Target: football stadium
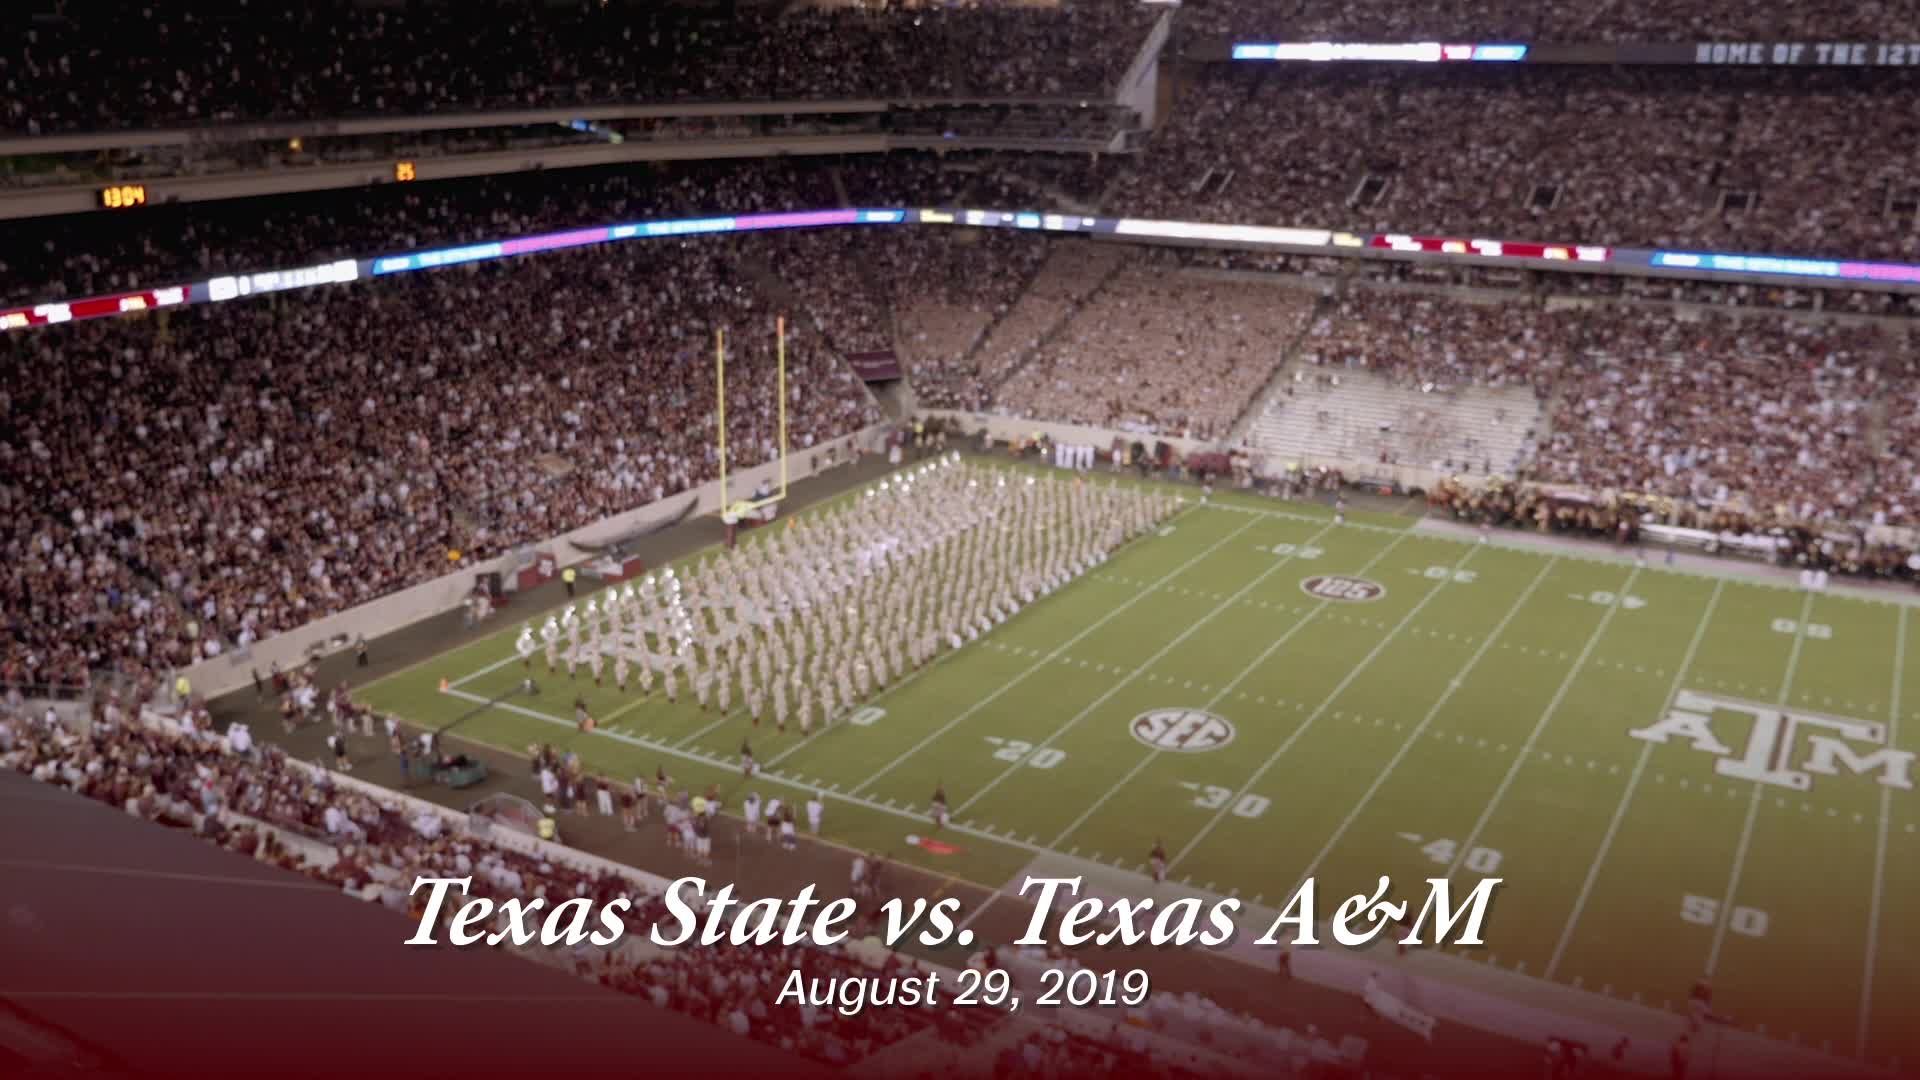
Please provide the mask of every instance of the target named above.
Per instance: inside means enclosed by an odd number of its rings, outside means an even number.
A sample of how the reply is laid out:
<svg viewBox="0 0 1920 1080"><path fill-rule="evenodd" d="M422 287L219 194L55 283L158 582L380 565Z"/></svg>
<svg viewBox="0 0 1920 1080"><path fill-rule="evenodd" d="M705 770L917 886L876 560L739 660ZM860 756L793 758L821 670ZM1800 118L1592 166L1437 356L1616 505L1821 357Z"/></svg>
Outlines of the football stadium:
<svg viewBox="0 0 1920 1080"><path fill-rule="evenodd" d="M1920 193L1907 137L1920 112L1920 8L1483 2L1454 12L1383 0L800 0L790 4L383 0L166 9L27 0L0 55L0 465L2 517L0 1072L10 1076L523 1075L529 1070L878 1076L1885 1077L1920 1075L1920 624Z"/></svg>

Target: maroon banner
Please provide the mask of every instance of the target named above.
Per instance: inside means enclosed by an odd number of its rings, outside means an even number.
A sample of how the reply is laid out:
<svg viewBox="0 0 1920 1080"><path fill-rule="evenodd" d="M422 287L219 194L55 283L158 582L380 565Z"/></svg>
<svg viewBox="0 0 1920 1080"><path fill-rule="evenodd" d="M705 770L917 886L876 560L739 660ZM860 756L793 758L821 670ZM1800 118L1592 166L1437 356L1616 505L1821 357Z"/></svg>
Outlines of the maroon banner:
<svg viewBox="0 0 1920 1080"><path fill-rule="evenodd" d="M856 374L866 382L896 380L902 377L902 372L897 356L892 349L847 354L847 359Z"/></svg>

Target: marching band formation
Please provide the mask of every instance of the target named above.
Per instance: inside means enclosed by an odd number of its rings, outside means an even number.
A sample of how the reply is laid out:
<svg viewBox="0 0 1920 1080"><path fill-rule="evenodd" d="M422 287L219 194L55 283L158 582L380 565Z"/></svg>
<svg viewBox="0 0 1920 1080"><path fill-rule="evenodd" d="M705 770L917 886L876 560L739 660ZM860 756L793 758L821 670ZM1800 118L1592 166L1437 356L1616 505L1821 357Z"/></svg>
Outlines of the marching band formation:
<svg viewBox="0 0 1920 1080"><path fill-rule="evenodd" d="M955 454L890 477L851 501L813 514L679 573L671 569L611 588L535 628L524 625L515 648L528 669L542 652L549 672L577 678L583 666L599 686L610 671L615 687L651 695L657 682L671 704L686 686L702 709L731 715L738 700L755 728L766 718L782 733L794 722L803 735L829 724L946 650L961 648L1033 601L1095 567L1124 542L1152 528L1178 510L1179 500L1162 492L1021 474L961 463ZM750 749L742 745L743 766L752 773Z"/></svg>

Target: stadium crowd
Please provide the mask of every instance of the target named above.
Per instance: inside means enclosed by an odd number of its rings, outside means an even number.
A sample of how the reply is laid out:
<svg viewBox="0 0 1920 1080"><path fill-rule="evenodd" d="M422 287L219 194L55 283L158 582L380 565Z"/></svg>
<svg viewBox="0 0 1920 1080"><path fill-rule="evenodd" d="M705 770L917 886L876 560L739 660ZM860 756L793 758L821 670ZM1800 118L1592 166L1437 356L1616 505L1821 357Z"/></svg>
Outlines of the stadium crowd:
<svg viewBox="0 0 1920 1080"><path fill-rule="evenodd" d="M9 464L8 502L36 511L10 516L5 527L12 633L4 663L24 682L71 678L75 660L132 657L167 664L228 649L493 555L692 488L714 476L713 328L732 328L728 421L733 460L743 468L775 455L774 307L735 265L741 245L708 238L584 251L392 280L379 289L346 286L302 293L297 300L179 311L158 319L82 324L10 339L3 363L12 425L0 445ZM798 453L878 420L871 398L807 325L788 329L789 445Z"/></svg>
<svg viewBox="0 0 1920 1080"><path fill-rule="evenodd" d="M1879 387L1878 360L1891 346L1874 330L1811 324L1789 319L1603 322L1596 317L1585 363L1572 365L1559 385L1551 436L1530 471L1541 480L1665 496L1702 503L1728 504L1740 495L1747 509L1781 519L1834 525L1877 518L1881 524L1912 524L1904 498L1874 481L1883 459L1868 447L1868 405ZM1874 507L1876 488L1890 501Z"/></svg>
<svg viewBox="0 0 1920 1080"><path fill-rule="evenodd" d="M1140 47L1158 8L1122 2L975 3L894 11L837 6L788 10L729 9L720 15L675 5L474 5L452 18L443 9L323 4L292 8L248 4L222 11L160 7L34 20L0 46L0 127L12 135L177 127L237 122L663 102L914 97L1088 96L1109 93Z"/></svg>
<svg viewBox="0 0 1920 1080"><path fill-rule="evenodd" d="M1017 305L1031 302L1028 291L1050 250L1027 234L996 231L904 232L873 248L881 277L894 284L890 300L897 317L897 344L921 407L980 411L988 404L990 386L978 369L975 350Z"/></svg>
<svg viewBox="0 0 1920 1080"><path fill-rule="evenodd" d="M1219 65L1191 70L1162 126L1101 201L1101 210L1117 215L1636 246L1920 259L1913 186L1901 150L1920 123L1920 76L1908 69L1843 70L1539 67L1461 70L1448 66ZM1867 126L1850 121L1866 108L1886 121Z"/></svg>
<svg viewBox="0 0 1920 1080"><path fill-rule="evenodd" d="M1257 392L1271 379L1313 307L1313 297L1260 285L1198 281L1170 276L1147 265L1123 271L1077 310L1058 335L1040 345L1031 362L1014 374L999 391L997 410L1021 416L1113 428L1141 435L1165 435L1204 440L1222 440Z"/></svg>

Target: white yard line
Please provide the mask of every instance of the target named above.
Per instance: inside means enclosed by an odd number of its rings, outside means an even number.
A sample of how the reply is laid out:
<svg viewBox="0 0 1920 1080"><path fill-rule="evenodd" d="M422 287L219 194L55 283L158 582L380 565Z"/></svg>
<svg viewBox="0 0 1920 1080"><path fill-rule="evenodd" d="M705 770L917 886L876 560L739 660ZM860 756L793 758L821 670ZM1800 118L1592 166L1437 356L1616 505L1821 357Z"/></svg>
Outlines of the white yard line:
<svg viewBox="0 0 1920 1080"><path fill-rule="evenodd" d="M863 791L956 726L973 716L1032 675L1045 668L1072 647L1146 598L1163 586L1241 535L1256 524L1258 520L1249 522L1209 546L1101 617L991 693L985 696L927 735L893 760L872 773L854 792ZM964 650L953 650L945 655L956 655Z"/></svg>
<svg viewBox="0 0 1920 1080"><path fill-rule="evenodd" d="M456 688L482 677L521 659L516 653L511 652L505 658L476 670L458 679L453 680L449 685Z"/></svg>
<svg viewBox="0 0 1920 1080"><path fill-rule="evenodd" d="M649 702L650 695L644 695L610 712L600 723L610 726L613 721L631 713Z"/></svg>
<svg viewBox="0 0 1920 1080"><path fill-rule="evenodd" d="M1139 670L1129 673L1108 688L1034 747L1032 754L1048 748L1094 711L1136 680L1141 671L1151 667L1278 571L1293 561L1295 555L1277 556L1271 565L1200 617L1141 664ZM997 775L957 807L955 814L964 812L1016 771L1024 767L1024 761L1016 761L1009 764ZM1336 526L1330 521L1299 547L1314 544ZM1367 563L1369 567L1407 538L1402 534Z"/></svg>
<svg viewBox="0 0 1920 1080"><path fill-rule="evenodd" d="M1732 905L1741 880L1761 802L1763 785L1755 781L1746 818L1736 849L1734 862L1725 894L1721 901L1710 952L1703 973L1710 977L1715 973L1730 921ZM1806 638L1806 628L1815 595L1809 590L1805 595L1776 706L1786 706Z"/></svg>
<svg viewBox="0 0 1920 1080"><path fill-rule="evenodd" d="M684 747L696 742L702 737L735 718L744 715L744 709L737 709L721 715L711 723L704 726L690 735L674 742L675 747Z"/></svg>
<svg viewBox="0 0 1920 1080"><path fill-rule="evenodd" d="M1876 969L1877 949L1891 804L1891 788L1882 785L1877 835L1860 1009L1858 1020L1855 1056L1866 1058L1873 987ZM1908 608L1902 607L1898 616L1886 745L1898 750L1898 727L1902 705L1904 657L1905 653Z"/></svg>
<svg viewBox="0 0 1920 1080"><path fill-rule="evenodd" d="M1007 886L1003 886L1001 890L995 891L989 894L988 898L967 915L958 925L955 929L956 936L962 931L969 929L1001 896Z"/></svg>
<svg viewBox="0 0 1920 1080"><path fill-rule="evenodd" d="M1202 707L1202 711L1210 711L1297 633L1335 602L1323 599L1278 637L1217 692L1210 697ZM1128 773L1112 784L1047 846L1057 848L1150 764L1166 752L1156 746L1149 750ZM1397 542L1383 548L1357 571L1355 575L1363 575L1393 550Z"/></svg>
<svg viewBox="0 0 1920 1080"><path fill-rule="evenodd" d="M1579 675L1583 671L1595 648L1622 607L1622 599L1630 594L1641 568L1636 565L1616 592L1616 602L1609 606L1588 638L1585 645L1514 757L1507 771L1457 852L1445 875L1449 879L1458 871L1466 856L1477 844L1486 826L1510 789L1515 778L1529 757L1546 727L1563 703Z"/></svg>
<svg viewBox="0 0 1920 1080"><path fill-rule="evenodd" d="M1512 620L1525 605L1559 561L1558 556L1549 558L1492 630L1487 633L1463 667L1455 675L1321 848L1286 895L1291 897L1315 871L1342 838L1397 766L1424 733L1444 706L1464 683L1464 676L1471 672L1494 646ZM1390 634L1347 677L1309 719L1317 718L1374 659L1390 639ZM1293 743L1291 736L1242 789L1242 793L1248 792ZM1202 833L1195 837L1181 853L1182 859L1223 818L1229 801ZM1481 548L1470 547L1456 566L1461 565ZM1427 599L1438 593L1437 588Z"/></svg>
<svg viewBox="0 0 1920 1080"><path fill-rule="evenodd" d="M610 739L667 756L725 770L738 771L738 764L723 757L684 749L650 739L606 730L595 730L591 736ZM927 815L877 802L852 794L828 790L823 797L910 821L924 827L931 824ZM965 835L1038 854L1051 853L1040 845L1018 840L1011 831L1002 836L988 829L958 825L950 822L944 831ZM500 702L491 707L571 730L578 730L572 721L510 703ZM763 769L755 774L755 780L776 784L811 794L820 791L816 786ZM464 691L449 689L447 695L486 705L489 699Z"/></svg>
<svg viewBox="0 0 1920 1080"><path fill-rule="evenodd" d="M1434 585L1421 600L1405 613L1399 623L1394 623L1394 627L1380 638L1367 653L1336 685L1323 701L1314 707L1306 720L1301 723L1292 733L1286 736L1286 740L1260 763L1260 768L1247 778L1233 798L1229 799L1220 805L1218 811L1213 811L1213 815L1187 843L1187 847L1181 847L1171 862L1166 864L1169 871L1187 859L1187 855L1192 855L1192 851L1213 834L1213 830L1219 827L1219 822L1227 820L1227 813L1258 784L1265 774L1269 773L1294 746L1323 715L1332 707L1332 703L1340 698L1359 676L1373 666L1373 661L1379 658L1389 644L1400 635L1400 630L1405 630L1415 615L1419 615L1432 599L1446 591L1450 582L1441 581ZM1507 626L1507 620L1514 616L1512 611L1519 611L1519 605L1531 596L1559 560L1550 558L1540 567L1540 571L1521 595L1521 600L1513 606L1513 610L1506 614L1508 619L1502 619L1498 625L1482 639L1473 653L1473 659L1467 660L1467 670L1480 662L1480 658L1494 647L1494 638L1500 637L1500 631ZM1463 552L1459 558L1454 560L1452 569L1460 569L1481 550L1479 545L1475 544ZM1428 713L1427 717L1428 721L1440 710L1440 705L1453 696L1453 688L1459 685L1459 678L1455 678L1446 691L1434 705L1434 713ZM1366 796L1373 797L1373 788L1369 788ZM1342 824L1339 830L1346 831L1346 824ZM1375 780L1375 788L1379 788L1379 780ZM1415 736L1419 736L1419 732L1415 731ZM1347 820L1352 823L1352 818ZM1315 859L1316 864L1320 859Z"/></svg>
<svg viewBox="0 0 1920 1080"><path fill-rule="evenodd" d="M1551 981L1564 955L1639 784L1652 751L1653 743L1643 743L1641 750L1567 920L1542 977ZM1687 647L1675 670L1661 714L1663 716L1681 690L1727 583L1724 578L1717 582Z"/></svg>

